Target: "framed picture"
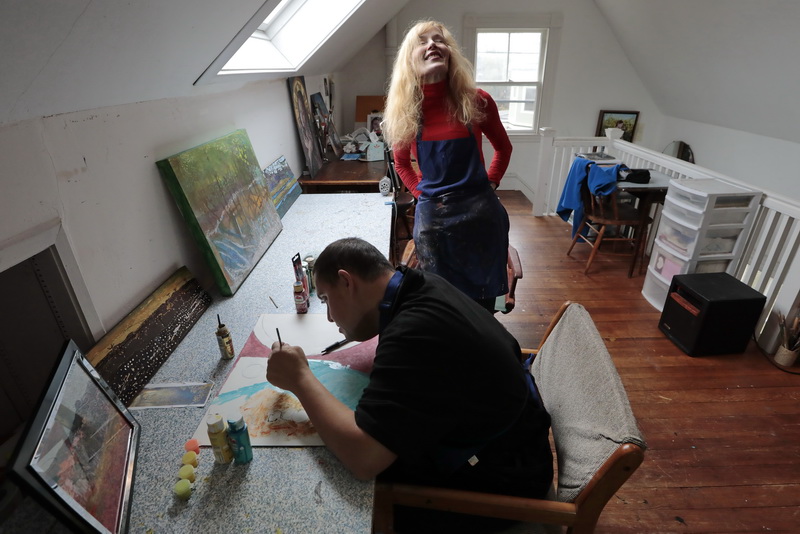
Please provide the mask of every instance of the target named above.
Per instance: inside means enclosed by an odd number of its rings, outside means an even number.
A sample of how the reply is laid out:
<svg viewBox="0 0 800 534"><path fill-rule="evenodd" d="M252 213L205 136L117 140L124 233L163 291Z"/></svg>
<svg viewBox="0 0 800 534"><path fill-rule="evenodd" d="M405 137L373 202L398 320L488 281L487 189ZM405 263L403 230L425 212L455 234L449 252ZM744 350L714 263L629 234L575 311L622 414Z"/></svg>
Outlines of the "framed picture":
<svg viewBox="0 0 800 534"><path fill-rule="evenodd" d="M639 111L621 111L601 110L599 116L595 135L599 137L605 136L605 128L620 128L623 132L622 139L629 142L633 141L636 126L638 119Z"/></svg>
<svg viewBox="0 0 800 534"><path fill-rule="evenodd" d="M324 99L320 93L313 93L310 97L315 117L319 117L319 121L324 127L327 139L324 144L325 147L329 142L336 157L339 158L344 154L343 146L334 124L332 115L330 114L326 105ZM327 78L326 80L326 88L327 86Z"/></svg>
<svg viewBox="0 0 800 534"><path fill-rule="evenodd" d="M383 113L371 113L367 115L367 128L369 132L374 132L378 135L382 135L381 127L381 123L383 119Z"/></svg>
<svg viewBox="0 0 800 534"><path fill-rule="evenodd" d="M204 257L222 296L233 296L282 229L281 220L273 202L262 202L272 196L246 131L242 129L157 162L163 178Z"/></svg>
<svg viewBox="0 0 800 534"><path fill-rule="evenodd" d="M10 472L30 493L74 531L118 534L127 531L136 456L140 430L139 424L82 354L74 342L70 340L64 349L38 407L19 443L11 462Z"/></svg>
<svg viewBox="0 0 800 534"><path fill-rule="evenodd" d="M303 76L287 78L288 87L297 129L302 148L304 152L309 173L312 178L316 176L323 164L323 156L317 137L313 114L307 94Z"/></svg>
<svg viewBox="0 0 800 534"><path fill-rule="evenodd" d="M284 156L280 156L278 159L263 169L274 206L281 217L281 219L301 194L301 188L296 177L290 168L287 161Z"/></svg>

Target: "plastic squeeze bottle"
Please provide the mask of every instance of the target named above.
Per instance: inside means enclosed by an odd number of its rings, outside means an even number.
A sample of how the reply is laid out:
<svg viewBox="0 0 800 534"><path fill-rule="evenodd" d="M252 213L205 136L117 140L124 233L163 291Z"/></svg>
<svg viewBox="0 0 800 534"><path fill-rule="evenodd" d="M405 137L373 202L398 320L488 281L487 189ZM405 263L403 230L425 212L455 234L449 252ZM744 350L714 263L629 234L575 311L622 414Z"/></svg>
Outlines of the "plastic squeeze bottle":
<svg viewBox="0 0 800 534"><path fill-rule="evenodd" d="M216 464L225 464L230 463L233 459L233 453L230 446L226 429L225 422L221 415L216 413L208 415L206 421L208 434Z"/></svg>
<svg viewBox="0 0 800 534"><path fill-rule="evenodd" d="M222 359L230 359L234 358L235 354L229 329L221 322L219 315L217 315L218 319L218 328L216 332L217 339Z"/></svg>
<svg viewBox="0 0 800 534"><path fill-rule="evenodd" d="M252 449L247 426L242 416L235 420L228 420L228 439L233 455L235 464L242 464L250 462L253 457Z"/></svg>

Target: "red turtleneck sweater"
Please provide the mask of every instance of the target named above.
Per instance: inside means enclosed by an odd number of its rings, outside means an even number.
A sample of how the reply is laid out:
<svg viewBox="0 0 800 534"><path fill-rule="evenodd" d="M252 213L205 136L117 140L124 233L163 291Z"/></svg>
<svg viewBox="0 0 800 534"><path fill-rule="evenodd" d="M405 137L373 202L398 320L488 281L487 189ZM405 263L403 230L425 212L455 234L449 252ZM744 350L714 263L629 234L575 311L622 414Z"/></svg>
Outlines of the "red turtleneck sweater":
<svg viewBox="0 0 800 534"><path fill-rule="evenodd" d="M482 163L485 163L481 146L484 133L490 142L495 152L487 173L490 181L499 184L509 164L512 150L512 145L500 119L497 107L492 98L485 91L478 89L476 97L485 117L480 123L473 123L472 132L477 142ZM423 85L422 115L423 113L422 140L441 140L465 137L469 134L467 128L448 113L447 96L447 80L440 82ZM397 172L409 191L417 198L420 193L416 187L424 178L420 172L415 171L411 164L412 155L416 160L416 141L409 144L394 146L393 153Z"/></svg>

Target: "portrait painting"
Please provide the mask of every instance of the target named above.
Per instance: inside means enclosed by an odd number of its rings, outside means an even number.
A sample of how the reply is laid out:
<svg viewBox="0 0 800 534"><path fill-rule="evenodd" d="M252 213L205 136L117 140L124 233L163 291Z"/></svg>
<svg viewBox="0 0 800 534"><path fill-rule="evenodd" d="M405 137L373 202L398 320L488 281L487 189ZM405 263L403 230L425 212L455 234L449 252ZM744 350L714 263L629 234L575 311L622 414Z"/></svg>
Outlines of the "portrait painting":
<svg viewBox="0 0 800 534"><path fill-rule="evenodd" d="M639 111L623 111L601 110L599 116L595 135L599 137L605 135L605 128L620 128L623 132L622 139L629 142L633 140L638 119Z"/></svg>
<svg viewBox="0 0 800 534"><path fill-rule="evenodd" d="M287 82L298 134L305 157L309 173L312 178L316 176L323 164L323 157L320 145L318 141L316 128L312 111L304 82L304 76L288 77Z"/></svg>
<svg viewBox="0 0 800 534"><path fill-rule="evenodd" d="M208 265L222 296L233 296L282 229L281 220L272 201L265 175L258 162L246 130L238 130L227 135L157 162L158 167Z"/></svg>
<svg viewBox="0 0 800 534"><path fill-rule="evenodd" d="M319 93L315 93L311 95L311 101L315 116L318 116L321 124L323 124L327 139L323 143L323 148L329 142L332 149L337 158L341 157L344 153L343 146L334 124L333 118L326 105L323 96Z"/></svg>

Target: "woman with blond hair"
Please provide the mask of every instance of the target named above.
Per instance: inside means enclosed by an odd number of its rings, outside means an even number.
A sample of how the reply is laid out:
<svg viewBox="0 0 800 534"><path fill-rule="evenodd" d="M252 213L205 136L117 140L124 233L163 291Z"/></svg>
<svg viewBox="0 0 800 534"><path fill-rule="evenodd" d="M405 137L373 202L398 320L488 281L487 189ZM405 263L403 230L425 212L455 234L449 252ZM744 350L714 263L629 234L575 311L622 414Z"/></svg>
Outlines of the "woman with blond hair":
<svg viewBox="0 0 800 534"><path fill-rule="evenodd" d="M495 298L508 292L506 271L509 223L507 213L494 192L509 164L512 146L501 121L496 104L488 93L476 87L470 62L464 57L450 31L441 22L421 21L413 25L404 38L395 60L384 114L383 131L385 140L391 144L398 174L411 193L417 198L414 237L420 268L440 275L493 313ZM495 151L487 173L482 152L482 139L485 134ZM412 167L411 157L417 160L419 172Z"/></svg>

